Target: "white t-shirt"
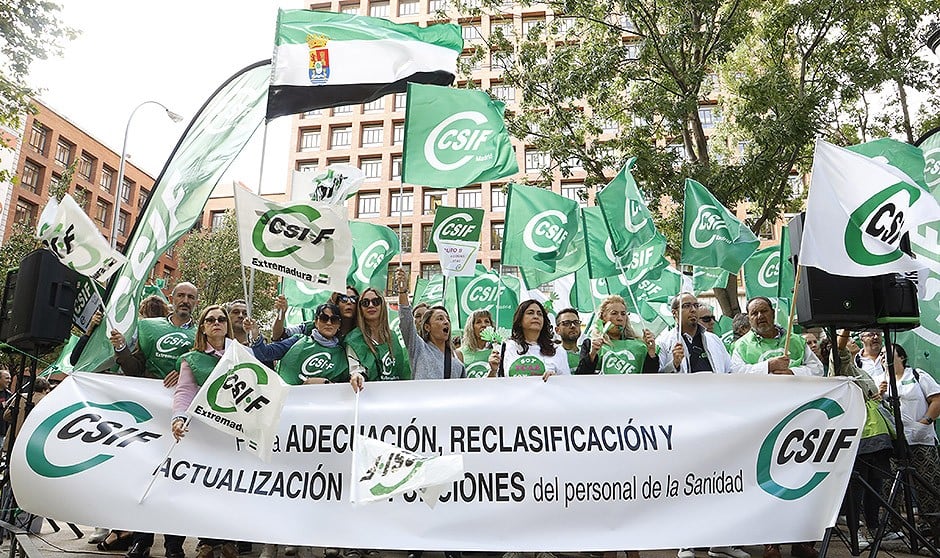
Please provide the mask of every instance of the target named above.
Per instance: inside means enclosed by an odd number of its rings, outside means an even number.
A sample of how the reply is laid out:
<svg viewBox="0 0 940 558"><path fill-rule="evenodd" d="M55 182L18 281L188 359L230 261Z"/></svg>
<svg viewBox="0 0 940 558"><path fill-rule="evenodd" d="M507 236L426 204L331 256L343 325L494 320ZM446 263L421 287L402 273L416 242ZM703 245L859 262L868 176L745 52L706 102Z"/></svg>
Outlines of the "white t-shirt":
<svg viewBox="0 0 940 558"><path fill-rule="evenodd" d="M523 354L519 354L521 346L510 338L504 342L505 349L499 349L503 359L502 371L507 376L513 376L528 375L541 376L547 371L552 371L556 374L563 375L571 375L566 351L557 345L555 355L551 356L543 355L538 343L529 343L527 351Z"/></svg>
<svg viewBox="0 0 940 558"><path fill-rule="evenodd" d="M909 444L920 445L936 445L937 439L934 425L925 425L917 421L925 416L928 406L927 397L940 393L940 384L924 371L918 369L919 383L915 378L911 367L906 367L903 376L897 383L900 396L900 407L905 436ZM871 376L877 386L888 380L887 375L883 372Z"/></svg>

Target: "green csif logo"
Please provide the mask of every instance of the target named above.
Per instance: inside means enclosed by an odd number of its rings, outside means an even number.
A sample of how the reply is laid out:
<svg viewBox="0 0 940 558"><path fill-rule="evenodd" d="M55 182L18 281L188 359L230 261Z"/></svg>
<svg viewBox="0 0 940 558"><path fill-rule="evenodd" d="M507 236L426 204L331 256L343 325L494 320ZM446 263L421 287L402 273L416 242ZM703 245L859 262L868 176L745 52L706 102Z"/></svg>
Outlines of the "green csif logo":
<svg viewBox="0 0 940 558"><path fill-rule="evenodd" d="M207 402L212 410L219 413L231 413L237 411L240 406L244 405L242 410L247 413L263 407L270 402L268 398L258 392L252 384L259 386L268 384L268 373L262 366L252 363L242 363L235 366L226 374L220 376L209 385L206 396ZM231 404L222 405L219 401L220 392L229 395L223 399L231 400ZM253 381L244 380L241 376L243 371L253 375Z"/></svg>
<svg viewBox="0 0 940 558"><path fill-rule="evenodd" d="M115 456L115 451L126 447L135 442L145 443L163 437L160 433L143 430L139 425L153 419L152 414L140 404L130 401L121 401L105 404L84 401L75 403L57 411L42 421L28 439L25 453L28 466L39 475L49 478L59 478L77 474L108 461ZM51 435L61 441L75 440L84 447L108 449L112 453L98 453L90 458L67 465L59 465L52 462L46 454L46 445ZM83 410L82 414L65 422L70 416ZM82 453L71 449L67 453L71 455ZM128 424L127 416L133 421Z"/></svg>
<svg viewBox="0 0 940 558"><path fill-rule="evenodd" d="M872 266L888 264L901 258L900 241L905 235L905 212L915 204L921 195L920 189L903 181L880 191L860 205L850 216L844 235L845 248L849 257L859 265ZM867 246L866 239L875 244L875 253ZM883 244L891 247L890 251L884 251ZM882 250L876 249L880 243Z"/></svg>
<svg viewBox="0 0 940 558"><path fill-rule="evenodd" d="M702 204L699 208L691 226L691 231L689 240L690 244L693 248L700 249L708 247L718 238L723 235L721 232L723 229L725 237L728 233L728 228L720 212L715 206L708 204Z"/></svg>
<svg viewBox="0 0 940 558"><path fill-rule="evenodd" d="M307 205L295 205L282 208L273 209L261 214L252 231L252 246L265 257L280 258L292 255L306 244L323 247L323 255L319 260L311 262L299 261L299 263L315 269L320 269L332 263L334 247L332 242L323 242L330 239L335 232L335 228L321 228L316 225L316 221L321 218L321 213L316 209Z"/></svg>
<svg viewBox="0 0 940 558"><path fill-rule="evenodd" d="M490 122L485 115L477 111L462 111L446 118L433 128L425 141L423 151L428 164L435 169L442 172L450 172L456 170L473 161L481 162L493 159L494 155L490 146L491 138L497 131L496 125Z"/></svg>
<svg viewBox="0 0 940 558"><path fill-rule="evenodd" d="M844 409L837 401L827 398L819 398L797 408L777 424L764 440L759 451L756 467L757 482L764 491L783 500L796 500L806 495L818 486L830 473L816 470L806 482L799 486L791 488L774 479L775 473L782 477L783 471L798 467L811 467L818 469L834 462L842 450L851 449L852 440L858 433L858 428L825 428L817 426L807 427L791 426L792 422L804 413L823 413L830 422L845 413Z"/></svg>

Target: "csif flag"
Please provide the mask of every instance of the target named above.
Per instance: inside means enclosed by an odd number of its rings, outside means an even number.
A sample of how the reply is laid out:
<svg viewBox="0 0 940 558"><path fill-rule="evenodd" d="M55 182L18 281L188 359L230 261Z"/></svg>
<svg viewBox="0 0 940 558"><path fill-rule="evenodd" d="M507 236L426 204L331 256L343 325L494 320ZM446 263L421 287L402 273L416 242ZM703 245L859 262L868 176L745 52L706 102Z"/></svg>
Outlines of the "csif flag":
<svg viewBox="0 0 940 558"><path fill-rule="evenodd" d="M600 209L596 207L581 208L582 226L589 275L592 279L616 276L622 276L629 286L643 277L656 278L658 272L667 266L668 262L664 257L667 243L665 238L653 229L653 235L646 244L633 246L621 255L615 255L612 237L608 235Z"/></svg>
<svg viewBox="0 0 940 558"><path fill-rule="evenodd" d="M504 102L493 100L485 91L447 88L427 85L409 84L407 99L401 181L405 183L436 187L459 187L474 183L499 179L519 172L516 156L503 120Z"/></svg>
<svg viewBox="0 0 940 558"><path fill-rule="evenodd" d="M270 201L240 188L235 188L235 202L242 265L304 282L315 288L341 292L345 291L345 276L352 262L350 225L344 207L314 202L295 202L281 203Z"/></svg>
<svg viewBox="0 0 940 558"><path fill-rule="evenodd" d="M355 453L352 473L354 481L350 500L354 505L388 500L395 495L415 490L430 508L434 508L441 493L457 480L463 478L465 469L462 455L433 455L428 457L364 435L356 434L353 449Z"/></svg>
<svg viewBox="0 0 940 558"><path fill-rule="evenodd" d="M630 171L636 161L635 157L629 159L615 178L596 195L596 202L602 213L613 247L613 252L621 256L635 247L646 245L658 234L651 214Z"/></svg>
<svg viewBox="0 0 940 558"><path fill-rule="evenodd" d="M745 262L743 267L746 297L750 299L756 296L774 297L778 296L781 265L781 255L779 246L770 246L757 251Z"/></svg>
<svg viewBox="0 0 940 558"><path fill-rule="evenodd" d="M557 264L567 252L570 243L579 229L578 206L577 202L542 188L510 184L507 202L504 235L501 253L501 263L555 273Z"/></svg>
<svg viewBox="0 0 940 558"><path fill-rule="evenodd" d="M480 235L482 227L484 210L480 209L439 206L436 211L427 250L437 252L440 258L442 272L445 277L464 276L474 276L474 263L480 247Z"/></svg>
<svg viewBox="0 0 940 558"><path fill-rule="evenodd" d="M437 24L422 28L414 24L397 24L381 18L298 9L287 10L280 9L278 13L266 116L267 120L282 116L321 108L370 102L387 94L404 92L409 82L450 85L456 74L456 60L464 48L460 27L453 24Z"/></svg>
<svg viewBox="0 0 940 558"><path fill-rule="evenodd" d="M458 277L448 282L444 288L444 304L454 322L453 329L460 329L475 310L488 310L491 314L493 322L499 327L511 328L513 314L519 303L521 284L517 278L500 274L495 270L487 270L484 266L476 264L474 277Z"/></svg>
<svg viewBox="0 0 940 558"><path fill-rule="evenodd" d="M855 276L869 276L918 270L926 267L911 256L910 233L922 225L936 220L940 212L940 203L912 178L894 166L819 140L816 145L801 247L800 265L816 267L834 275Z"/></svg>
<svg viewBox="0 0 940 558"><path fill-rule="evenodd" d="M758 247L759 241L751 230L741 222L729 211L701 184L691 179L686 179L685 185L682 247L680 263L695 266L722 268L730 273L738 273L742 265Z"/></svg>
<svg viewBox="0 0 940 558"><path fill-rule="evenodd" d="M36 235L43 245L53 252L63 264L81 274L103 283L109 279L126 262L126 258L109 244L91 219L69 194L65 194L60 202L54 197L50 198L38 220Z"/></svg>
<svg viewBox="0 0 940 558"><path fill-rule="evenodd" d="M356 221L352 221L349 225L352 236L352 264L348 271L346 284L351 285L360 292L370 287L382 291L386 288L388 275L388 265L394 257L400 253L400 240L397 232L386 226ZM345 288L338 290L345 293Z"/></svg>
<svg viewBox="0 0 940 558"><path fill-rule="evenodd" d="M197 392L187 411L188 415L230 435L246 440L248 450L266 461L270 460L278 429L281 413L288 394L289 387L278 374L261 364L249 350L236 341L227 340L225 353Z"/></svg>

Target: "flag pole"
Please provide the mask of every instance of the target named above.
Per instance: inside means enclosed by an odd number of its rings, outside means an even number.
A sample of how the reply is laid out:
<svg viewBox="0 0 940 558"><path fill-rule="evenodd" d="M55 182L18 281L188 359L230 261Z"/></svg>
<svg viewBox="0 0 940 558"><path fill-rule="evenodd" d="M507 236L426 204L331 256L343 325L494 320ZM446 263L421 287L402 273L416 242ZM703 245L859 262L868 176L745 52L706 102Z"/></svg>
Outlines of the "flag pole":
<svg viewBox="0 0 940 558"><path fill-rule="evenodd" d="M268 120L266 119L264 123L261 151L261 158L259 164L259 175L257 189L257 195L261 196L262 185L265 162L265 156L268 133ZM253 307L253 299L255 280L255 270L252 266L250 273L249 284L246 299L248 310L248 314L251 315Z"/></svg>
<svg viewBox="0 0 940 558"><path fill-rule="evenodd" d="M154 485L159 471L159 465L153 472L149 483L144 492L138 500L138 504L142 504ZM170 457L172 453L179 444L177 439L171 446L164 458L160 461L160 465L166 462ZM184 432L191 420L191 417L187 415L183 426Z"/></svg>
<svg viewBox="0 0 940 558"><path fill-rule="evenodd" d="M101 301L101 305L104 310L104 315L107 323L111 331L112 330L117 331L117 329L113 323L111 319L110 312L106 303L103 295L97 282L94 278L89 278L91 279L91 283L95 292L99 297Z"/></svg>
<svg viewBox="0 0 940 558"><path fill-rule="evenodd" d="M357 451L355 440L359 430L359 407L361 390L355 392L353 433L351 437L352 449L350 483L350 501L358 500L356 491L358 483L356 471L357 465L357 461L356 457Z"/></svg>
<svg viewBox="0 0 940 558"><path fill-rule="evenodd" d="M801 275L801 266L797 264L794 277L794 286L790 303L788 325L784 349L784 355L789 356L789 346L792 333L795 314L797 294L798 292L798 286Z"/></svg>
<svg viewBox="0 0 940 558"><path fill-rule="evenodd" d="M403 181L399 178L399 204L398 211L399 215L398 231L400 247L403 246ZM399 267L403 267L403 250L399 249ZM412 207L412 212L414 215L414 200L413 198ZM357 406L358 404L358 397L357 399Z"/></svg>

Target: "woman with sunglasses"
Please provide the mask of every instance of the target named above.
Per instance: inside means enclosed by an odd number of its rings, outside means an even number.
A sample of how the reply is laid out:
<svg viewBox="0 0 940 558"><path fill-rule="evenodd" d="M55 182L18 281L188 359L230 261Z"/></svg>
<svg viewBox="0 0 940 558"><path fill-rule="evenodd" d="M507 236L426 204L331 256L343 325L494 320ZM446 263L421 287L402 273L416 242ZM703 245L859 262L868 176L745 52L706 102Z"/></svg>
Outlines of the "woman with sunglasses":
<svg viewBox="0 0 940 558"><path fill-rule="evenodd" d="M411 378L411 372L405 352L398 339L389 327L388 312L384 299L376 289L370 287L364 290L358 302L357 321L358 327L345 337L346 351L349 360L350 380L354 386L363 380L372 381L406 380Z"/></svg>
<svg viewBox="0 0 940 558"><path fill-rule="evenodd" d="M257 322L252 324L252 338L258 339L251 347L256 358L262 361L279 360L277 371L285 382L292 385L317 384L348 381L348 365L344 347L339 336L340 325L342 320L339 307L331 303L323 303L316 308L314 326L309 335L296 334L286 339L264 345Z"/></svg>
<svg viewBox="0 0 940 558"><path fill-rule="evenodd" d="M659 369L659 361L656 351L655 338L650 330L644 329L642 337L638 336L632 328L624 299L617 295L610 295L603 300L598 311L598 316L595 327L591 328L590 337L582 343L579 363L575 374L597 374L657 373Z"/></svg>
<svg viewBox="0 0 940 558"><path fill-rule="evenodd" d="M463 362L466 369L468 378L480 378L489 376L492 370L488 361L492 350L492 345L481 338L482 331L492 326L492 314L487 310L474 310L468 318L465 325L462 342L457 354L458 358Z"/></svg>
<svg viewBox="0 0 940 558"><path fill-rule="evenodd" d="M342 320L339 332L340 338L343 338L357 327L357 311L360 295L357 289L351 285L347 285L345 294L334 292L329 301L339 308Z"/></svg>

